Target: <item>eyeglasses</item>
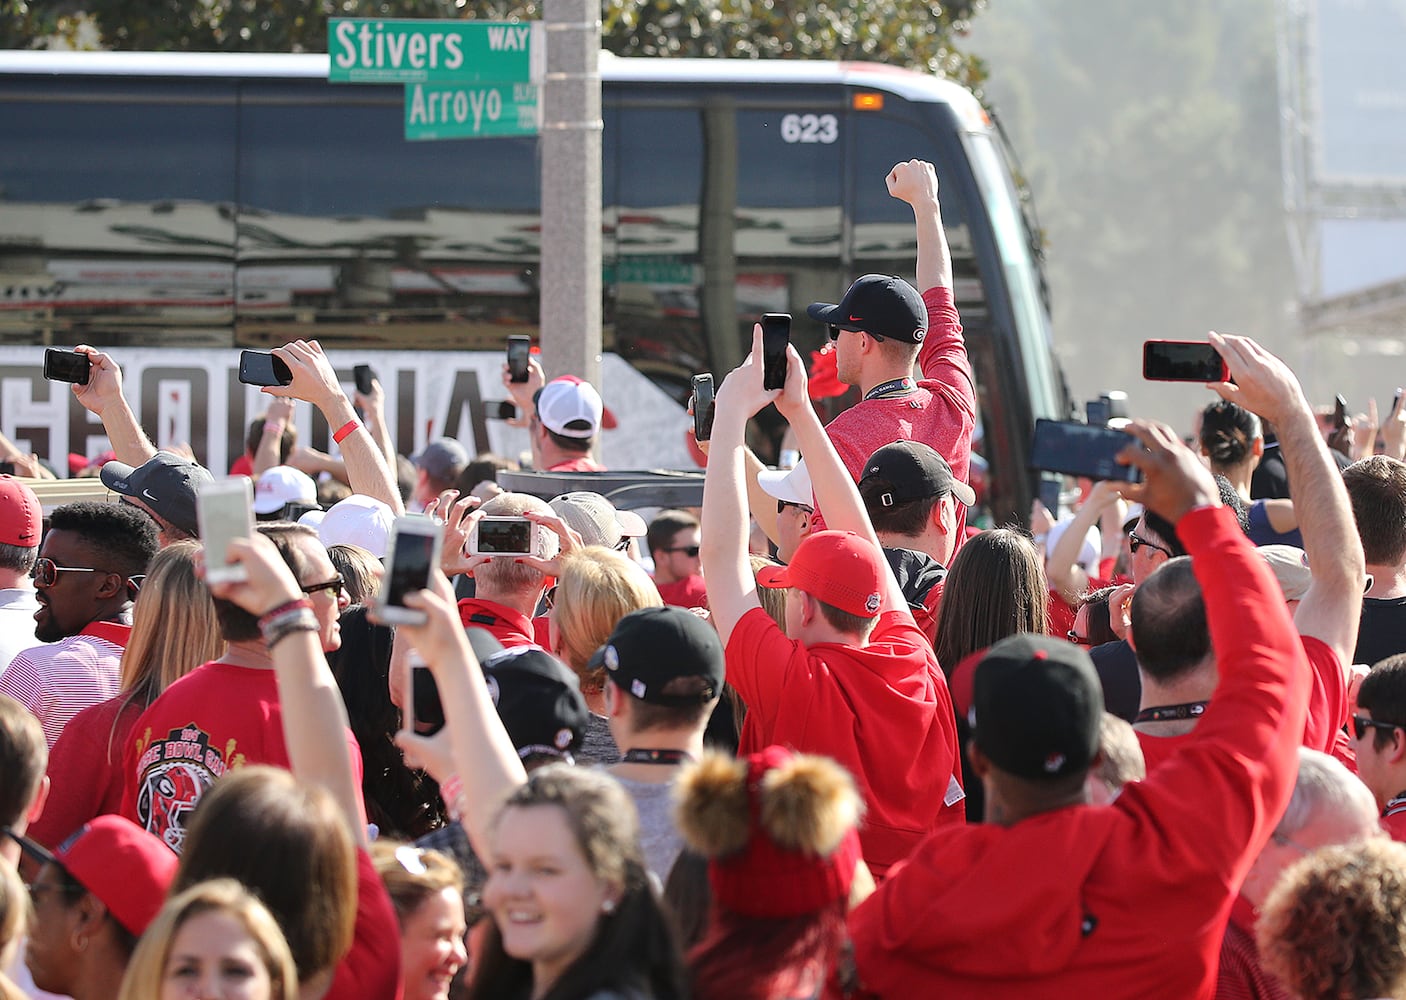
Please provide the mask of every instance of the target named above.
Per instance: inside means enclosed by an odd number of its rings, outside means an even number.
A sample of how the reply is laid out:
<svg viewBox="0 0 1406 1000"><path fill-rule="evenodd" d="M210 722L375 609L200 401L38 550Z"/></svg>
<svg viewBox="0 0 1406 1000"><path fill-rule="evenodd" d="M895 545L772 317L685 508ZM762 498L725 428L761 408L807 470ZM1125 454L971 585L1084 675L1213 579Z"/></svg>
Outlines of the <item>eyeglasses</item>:
<svg viewBox="0 0 1406 1000"><path fill-rule="evenodd" d="M1130 552L1135 553L1142 547L1145 546L1166 554L1169 558L1173 557L1172 551L1167 547L1143 538L1132 532L1128 532L1128 536L1129 540Z"/></svg>
<svg viewBox="0 0 1406 1000"><path fill-rule="evenodd" d="M700 546L696 545L691 546L671 547L663 550L670 553L680 552L691 558L698 557L700 550Z"/></svg>
<svg viewBox="0 0 1406 1000"><path fill-rule="evenodd" d="M322 582L300 586L300 590L308 596L312 596L322 591L326 591L333 598L338 597L344 585L343 577L339 574L332 578Z"/></svg>
<svg viewBox="0 0 1406 1000"><path fill-rule="evenodd" d="M793 507L799 509L807 515L813 515L814 509L809 505L781 500L777 500L777 511L778 515L782 514L787 507Z"/></svg>
<svg viewBox="0 0 1406 1000"><path fill-rule="evenodd" d="M1066 635L1069 640L1077 645L1086 646L1093 646L1090 637L1086 636L1081 636L1072 629L1067 631Z"/></svg>
<svg viewBox="0 0 1406 1000"><path fill-rule="evenodd" d="M1285 834L1276 831L1271 834L1271 839L1280 846L1287 847L1295 851L1301 855L1307 855L1313 852L1314 849L1302 844Z"/></svg>
<svg viewBox="0 0 1406 1000"><path fill-rule="evenodd" d="M827 330L829 338L832 342L837 341L840 333L844 328L833 324L829 324ZM876 341L882 342L884 337L865 331L867 336Z"/></svg>
<svg viewBox="0 0 1406 1000"><path fill-rule="evenodd" d="M37 559L32 573L36 586L47 588L55 585L60 573L67 572L96 573L106 573L110 571L87 567L73 567L59 566L51 559L46 557Z"/></svg>
<svg viewBox="0 0 1406 1000"><path fill-rule="evenodd" d="M1354 714L1352 718L1353 729L1357 740L1363 739L1368 729L1377 729L1388 732L1392 732L1403 727L1393 723L1375 720L1369 717Z"/></svg>

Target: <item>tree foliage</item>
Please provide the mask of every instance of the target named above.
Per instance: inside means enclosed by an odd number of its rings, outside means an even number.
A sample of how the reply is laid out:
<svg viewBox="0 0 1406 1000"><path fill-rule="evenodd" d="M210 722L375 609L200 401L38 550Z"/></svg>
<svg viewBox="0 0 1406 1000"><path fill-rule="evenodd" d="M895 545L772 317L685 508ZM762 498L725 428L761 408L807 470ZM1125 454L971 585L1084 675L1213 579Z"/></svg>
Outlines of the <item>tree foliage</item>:
<svg viewBox="0 0 1406 1000"><path fill-rule="evenodd" d="M619 55L659 57L812 58L878 61L927 71L974 85L982 78L983 66L953 45L986 0L887 0L881 3L864 0L602 0L603 47ZM271 52L325 52L328 17L539 19L542 2L501 0L0 0L0 48L24 48L83 45L79 28L85 23L95 28L98 47L109 49Z"/></svg>

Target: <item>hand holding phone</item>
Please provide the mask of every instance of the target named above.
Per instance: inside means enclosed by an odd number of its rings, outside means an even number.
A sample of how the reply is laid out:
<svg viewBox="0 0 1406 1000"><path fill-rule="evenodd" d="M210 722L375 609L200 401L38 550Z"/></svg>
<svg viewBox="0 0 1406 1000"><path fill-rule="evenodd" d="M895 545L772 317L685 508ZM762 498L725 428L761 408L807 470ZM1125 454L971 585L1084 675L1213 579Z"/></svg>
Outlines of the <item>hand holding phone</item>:
<svg viewBox="0 0 1406 1000"><path fill-rule="evenodd" d="M515 404L509 400L496 401L492 400L485 400L482 405L485 419L510 421L516 419L518 411Z"/></svg>
<svg viewBox="0 0 1406 1000"><path fill-rule="evenodd" d="M271 353L243 350L240 357L239 382L246 384L264 387L289 385L292 381L292 373L285 362Z"/></svg>
<svg viewBox="0 0 1406 1000"><path fill-rule="evenodd" d="M715 414L714 381L710 372L692 376L692 403L695 441L705 442L710 440Z"/></svg>
<svg viewBox="0 0 1406 1000"><path fill-rule="evenodd" d="M1230 381L1228 367L1213 345L1208 342L1149 340L1143 344L1143 377L1148 380L1207 383Z"/></svg>
<svg viewBox="0 0 1406 1000"><path fill-rule="evenodd" d="M791 315L784 313L768 313L763 315L761 322L763 334L763 389L767 391L784 389L788 368L787 349L790 343Z"/></svg>
<svg viewBox="0 0 1406 1000"><path fill-rule="evenodd" d="M506 358L509 369L509 380L514 383L527 383L529 376L529 362L531 342L530 337L522 335L511 335L507 337Z"/></svg>
<svg viewBox="0 0 1406 1000"><path fill-rule="evenodd" d="M385 571L375 605L376 619L387 624L424 624L428 617L423 610L409 608L404 604L405 595L429 588L431 571L439 562L444 528L432 519L421 515L409 515L396 518L392 526Z"/></svg>
<svg viewBox="0 0 1406 1000"><path fill-rule="evenodd" d="M377 375L369 365L359 364L353 368L355 386L358 393L364 396L370 396L373 390L373 381L377 381Z"/></svg>
<svg viewBox="0 0 1406 1000"><path fill-rule="evenodd" d="M53 349L46 349L44 357L43 376L46 380L58 381L87 386L90 377L91 363L89 356L83 353Z"/></svg>
<svg viewBox="0 0 1406 1000"><path fill-rule="evenodd" d="M197 515L201 541L204 547L206 582L212 584L245 582L248 570L242 565L226 563L226 554L231 541L250 538L255 531L251 480L242 475L205 483L197 494Z"/></svg>
<svg viewBox="0 0 1406 1000"><path fill-rule="evenodd" d="M559 549L559 539L551 529L522 517L506 516L484 516L477 520L470 531L467 548L470 555L495 557L531 557L544 560L554 557Z"/></svg>

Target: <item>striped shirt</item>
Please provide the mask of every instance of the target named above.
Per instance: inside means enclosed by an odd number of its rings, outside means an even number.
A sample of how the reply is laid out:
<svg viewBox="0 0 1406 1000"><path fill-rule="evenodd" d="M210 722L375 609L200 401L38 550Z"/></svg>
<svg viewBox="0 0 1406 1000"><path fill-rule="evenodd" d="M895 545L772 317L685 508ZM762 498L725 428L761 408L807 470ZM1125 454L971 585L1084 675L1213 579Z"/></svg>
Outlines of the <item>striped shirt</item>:
<svg viewBox="0 0 1406 1000"><path fill-rule="evenodd" d="M0 694L8 695L25 705L41 722L48 746L51 750L67 722L80 711L116 696L120 685L120 659L131 630L130 626L108 621L91 623L79 633L49 644L32 647L19 653L0 677Z"/></svg>

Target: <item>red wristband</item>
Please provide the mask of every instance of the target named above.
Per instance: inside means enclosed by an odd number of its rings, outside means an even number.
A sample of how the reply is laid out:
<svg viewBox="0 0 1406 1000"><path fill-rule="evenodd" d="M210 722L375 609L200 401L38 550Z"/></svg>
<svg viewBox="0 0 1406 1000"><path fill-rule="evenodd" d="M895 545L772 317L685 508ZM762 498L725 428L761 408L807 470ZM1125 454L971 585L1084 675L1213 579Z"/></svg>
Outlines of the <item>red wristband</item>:
<svg viewBox="0 0 1406 1000"><path fill-rule="evenodd" d="M333 436L334 443L340 444L357 429L361 424L357 419L350 420L336 431Z"/></svg>

